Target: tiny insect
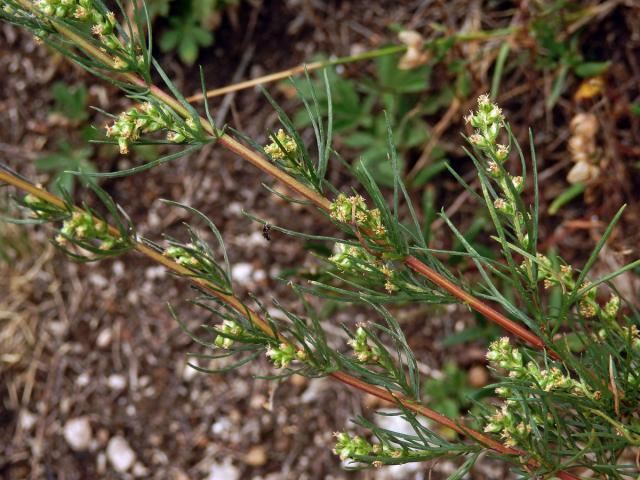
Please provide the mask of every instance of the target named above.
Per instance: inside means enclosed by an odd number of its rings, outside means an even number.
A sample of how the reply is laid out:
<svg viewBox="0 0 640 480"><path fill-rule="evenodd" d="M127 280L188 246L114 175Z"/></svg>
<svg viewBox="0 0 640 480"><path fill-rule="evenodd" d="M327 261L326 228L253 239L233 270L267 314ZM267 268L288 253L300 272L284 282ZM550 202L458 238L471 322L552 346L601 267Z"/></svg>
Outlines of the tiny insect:
<svg viewBox="0 0 640 480"><path fill-rule="evenodd" d="M272 240L271 239L270 233L271 231L271 226L269 223L265 223L263 227L262 234L264 238L268 241Z"/></svg>

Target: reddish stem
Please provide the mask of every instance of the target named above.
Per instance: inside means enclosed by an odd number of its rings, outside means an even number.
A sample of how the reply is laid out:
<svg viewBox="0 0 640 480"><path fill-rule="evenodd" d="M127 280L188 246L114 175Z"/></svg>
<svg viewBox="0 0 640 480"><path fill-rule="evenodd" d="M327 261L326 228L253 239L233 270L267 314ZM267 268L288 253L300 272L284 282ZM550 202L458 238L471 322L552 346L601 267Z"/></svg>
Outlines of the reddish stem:
<svg viewBox="0 0 640 480"><path fill-rule="evenodd" d="M469 306L506 330L512 333L526 342L540 349L546 349L550 356L556 360L560 360L559 355L553 350L547 347L543 340L524 327L512 321L485 303L463 290L459 287L433 270L416 258L412 256L408 256L404 259L404 263L412 269L430 280L441 288L447 291L462 301Z"/></svg>

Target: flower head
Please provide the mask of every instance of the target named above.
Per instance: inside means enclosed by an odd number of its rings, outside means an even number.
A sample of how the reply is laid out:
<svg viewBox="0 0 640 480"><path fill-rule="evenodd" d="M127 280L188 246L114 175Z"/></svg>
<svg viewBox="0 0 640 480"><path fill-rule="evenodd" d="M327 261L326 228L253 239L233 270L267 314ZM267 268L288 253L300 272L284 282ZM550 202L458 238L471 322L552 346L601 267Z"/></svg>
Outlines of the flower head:
<svg viewBox="0 0 640 480"><path fill-rule="evenodd" d="M272 143L268 145L264 148L265 152L271 159L284 161L285 160L296 154L298 148L294 139L286 133L283 129L279 129L277 133L273 138Z"/></svg>

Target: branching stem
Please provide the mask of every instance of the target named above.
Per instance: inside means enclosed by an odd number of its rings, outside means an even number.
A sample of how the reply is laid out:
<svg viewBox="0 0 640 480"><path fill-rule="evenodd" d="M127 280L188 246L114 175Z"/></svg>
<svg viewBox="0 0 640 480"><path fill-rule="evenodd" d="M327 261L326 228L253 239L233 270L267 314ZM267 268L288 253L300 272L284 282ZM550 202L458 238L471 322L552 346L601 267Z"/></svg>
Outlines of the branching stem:
<svg viewBox="0 0 640 480"><path fill-rule="evenodd" d="M507 331L533 346L540 349L546 349L550 356L555 359L559 359L558 355L546 345L544 341L526 328L519 325L480 300L461 289L413 256L408 256L403 260L407 266L428 279ZM216 137L219 144L243 158L253 165L282 183L323 211L328 212L331 204L329 200L316 192L285 172L256 152L252 150L230 136L219 131L204 118L200 117L202 128L211 135ZM116 75L134 84L144 88L149 88L152 95L168 105L178 113L186 118L190 117L189 111L176 99L154 85L147 85L143 79L129 72L124 72ZM54 22L55 27L61 35L66 37L96 59L106 64L111 64L111 59L93 45L58 22ZM23 6L35 12L35 8L29 0L19 0ZM476 39L477 35L469 38ZM480 38L487 38L486 34Z"/></svg>
<svg viewBox="0 0 640 480"><path fill-rule="evenodd" d="M338 371L328 374L333 378L356 389L370 394L385 401L395 404L400 404L405 408L429 419L462 435L470 438L500 454L518 456L524 459L528 455L525 451L508 447L480 432L466 426L460 421L455 421L423 405L414 402L401 395L395 395L388 391L365 382L347 373ZM202 278L194 277L192 271L145 244L143 239L135 237L135 250L177 274L186 278L190 281L233 308L269 336L274 336L273 330L268 323L236 297L232 295L225 294ZM0 181L13 186L42 200L61 208L67 207L62 199L36 186L5 171L0 169ZM566 472L558 472L557 476L564 480L578 480L578 478ZM535 460L528 460L527 465L532 468L536 469L539 465ZM109 232L115 235L121 234L115 227L108 225ZM278 340L288 342L285 338L276 333ZM83 213L82 209L74 206L74 210Z"/></svg>

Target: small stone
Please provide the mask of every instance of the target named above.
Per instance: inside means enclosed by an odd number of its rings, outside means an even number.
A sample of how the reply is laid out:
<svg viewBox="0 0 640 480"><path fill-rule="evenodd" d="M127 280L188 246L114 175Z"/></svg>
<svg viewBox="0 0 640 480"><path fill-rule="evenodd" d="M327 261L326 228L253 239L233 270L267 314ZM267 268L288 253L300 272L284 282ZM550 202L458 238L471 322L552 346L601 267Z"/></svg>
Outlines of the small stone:
<svg viewBox="0 0 640 480"><path fill-rule="evenodd" d="M227 213L233 216L238 216L242 213L243 209L243 207L241 203L237 202L232 202L228 204L226 209Z"/></svg>
<svg viewBox="0 0 640 480"><path fill-rule="evenodd" d="M208 476L205 478L208 480L240 480L240 473L239 469L232 464L230 459L226 459L223 463L215 463L211 465Z"/></svg>
<svg viewBox="0 0 640 480"><path fill-rule="evenodd" d="M183 370L182 375L183 380L187 382L191 381L195 377L196 377L199 372L189 364L190 363L194 365L199 366L199 363L197 359L193 358L188 361L190 362L186 363Z"/></svg>
<svg viewBox="0 0 640 480"><path fill-rule="evenodd" d="M261 394L255 394L250 397L249 407L254 410L257 410L262 409L267 402L267 397Z"/></svg>
<svg viewBox="0 0 640 480"><path fill-rule="evenodd" d="M108 384L111 389L115 391L121 391L125 388L127 383L125 377L121 375L117 374L113 374L108 377Z"/></svg>
<svg viewBox="0 0 640 480"><path fill-rule="evenodd" d="M37 416L25 409L20 411L19 420L18 419L20 428L24 431L28 431L32 429L36 422Z"/></svg>
<svg viewBox="0 0 640 480"><path fill-rule="evenodd" d="M147 467L143 464L139 462L136 462L132 470L134 477L146 477L149 475L149 471Z"/></svg>
<svg viewBox="0 0 640 480"><path fill-rule="evenodd" d="M171 472L170 479L173 480L189 480L189 476L180 469L176 468Z"/></svg>
<svg viewBox="0 0 640 480"><path fill-rule="evenodd" d="M290 377L290 381L295 387L302 388L308 385L308 379L302 375L293 375Z"/></svg>
<svg viewBox="0 0 640 480"><path fill-rule="evenodd" d="M266 272L263 270L256 270L253 274L253 280L257 283L263 283L266 281L267 277Z"/></svg>
<svg viewBox="0 0 640 480"><path fill-rule="evenodd" d="M212 424L211 428L211 432L214 437L218 437L223 438L228 435L230 431L233 427L233 423L226 417L220 417L216 422Z"/></svg>
<svg viewBox="0 0 640 480"><path fill-rule="evenodd" d="M480 365L476 365L471 368L468 373L468 377L470 385L475 388L479 388L483 387L487 385L489 381L489 374L486 368Z"/></svg>
<svg viewBox="0 0 640 480"><path fill-rule="evenodd" d="M84 372L77 377L75 382L77 386L83 388L89 385L90 381L90 377L88 373Z"/></svg>
<svg viewBox="0 0 640 480"><path fill-rule="evenodd" d="M54 337L61 338L66 335L68 328L66 322L62 321L52 321L47 323L47 327L48 329Z"/></svg>
<svg viewBox="0 0 640 480"><path fill-rule="evenodd" d="M110 345L112 338L112 331L108 328L104 328L98 335L96 339L96 346L101 349L105 349Z"/></svg>
<svg viewBox="0 0 640 480"><path fill-rule="evenodd" d="M166 268L163 266L155 266L151 267L148 267L145 271L145 277L150 280L161 279L165 277L166 275Z"/></svg>
<svg viewBox="0 0 640 480"><path fill-rule="evenodd" d="M136 455L129 445L125 438L121 436L115 436L110 439L107 448L107 457L110 463L116 471L123 473L128 471L136 461Z"/></svg>
<svg viewBox="0 0 640 480"><path fill-rule="evenodd" d="M252 279L253 267L250 263L241 262L234 265L231 270L231 275L233 280L240 285L245 286L249 285Z"/></svg>
<svg viewBox="0 0 640 480"><path fill-rule="evenodd" d="M112 270L114 274L114 276L119 277L121 277L124 273L125 269L124 264L120 261L118 260L113 263Z"/></svg>
<svg viewBox="0 0 640 480"><path fill-rule="evenodd" d="M106 467L107 461L106 456L104 453L100 453L97 455L96 462L96 469L98 474L103 475L106 471Z"/></svg>
<svg viewBox="0 0 640 480"><path fill-rule="evenodd" d="M88 278L89 282L95 286L101 289L105 288L109 285L109 281L102 275L97 273L91 273Z"/></svg>
<svg viewBox="0 0 640 480"><path fill-rule="evenodd" d="M88 449L92 439L92 430L89 421L87 417L79 417L68 420L63 427L63 434L66 441L74 451L83 451Z"/></svg>
<svg viewBox="0 0 640 480"><path fill-rule="evenodd" d="M255 467L264 465L267 461L267 453L265 447L261 445L251 448L244 458L244 462L249 465Z"/></svg>

